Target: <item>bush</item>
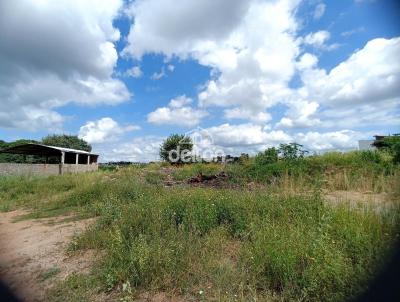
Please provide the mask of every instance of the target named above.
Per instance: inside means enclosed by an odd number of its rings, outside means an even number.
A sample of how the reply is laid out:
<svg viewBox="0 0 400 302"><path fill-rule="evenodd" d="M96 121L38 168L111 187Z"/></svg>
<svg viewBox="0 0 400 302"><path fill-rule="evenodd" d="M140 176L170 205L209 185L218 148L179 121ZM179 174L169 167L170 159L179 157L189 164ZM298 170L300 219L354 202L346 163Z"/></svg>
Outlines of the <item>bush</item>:
<svg viewBox="0 0 400 302"><path fill-rule="evenodd" d="M266 165L270 164L275 163L278 161L278 151L276 148L272 147L267 149L263 152L258 153L255 158L255 164L260 165Z"/></svg>
<svg viewBox="0 0 400 302"><path fill-rule="evenodd" d="M278 151L280 156L285 160L294 160L305 157L303 156L309 152L305 150L304 150L302 145L301 145L297 143L291 143L287 144L280 144Z"/></svg>
<svg viewBox="0 0 400 302"><path fill-rule="evenodd" d="M373 144L380 150L383 150L388 152L392 154L393 158L393 163L398 164L400 163L400 134L396 134L392 136L386 137L382 140L377 141Z"/></svg>
<svg viewBox="0 0 400 302"><path fill-rule="evenodd" d="M367 151L362 151L359 153L361 161L363 162L370 163L376 163L378 164L382 162L382 157L380 152L379 151L365 150Z"/></svg>

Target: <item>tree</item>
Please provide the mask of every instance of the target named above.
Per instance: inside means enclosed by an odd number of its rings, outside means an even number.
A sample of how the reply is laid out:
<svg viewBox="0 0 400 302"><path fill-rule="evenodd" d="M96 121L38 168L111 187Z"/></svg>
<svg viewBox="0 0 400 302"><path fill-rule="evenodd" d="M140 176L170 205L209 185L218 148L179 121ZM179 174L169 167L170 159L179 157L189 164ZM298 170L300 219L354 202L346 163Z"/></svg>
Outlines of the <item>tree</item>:
<svg viewBox="0 0 400 302"><path fill-rule="evenodd" d="M374 143L374 146L381 150L383 150L389 152L393 157L393 162L397 164L400 164L400 134L394 134L394 135L386 137L382 140L378 141Z"/></svg>
<svg viewBox="0 0 400 302"><path fill-rule="evenodd" d="M276 148L272 147L267 149L263 152L261 152L255 156L255 162L259 165L265 165L275 163L278 161L278 151Z"/></svg>
<svg viewBox="0 0 400 302"><path fill-rule="evenodd" d="M301 145L297 143L290 143L288 144L280 144L279 148L278 150L280 155L286 160L295 160L299 158L303 158L306 153L307 155L308 151L304 150L302 145Z"/></svg>
<svg viewBox="0 0 400 302"><path fill-rule="evenodd" d="M79 136L63 135L59 135L53 134L55 135L49 135L45 137L42 139L42 143L45 145L61 147L74 149L81 150L89 152L91 152L92 148L93 147L84 140L77 137Z"/></svg>
<svg viewBox="0 0 400 302"><path fill-rule="evenodd" d="M159 155L161 159L168 162L173 163L180 163L185 162L185 157L189 155L193 148L193 143L191 138L187 136L183 135L176 134L172 134L166 140L165 139L160 147Z"/></svg>

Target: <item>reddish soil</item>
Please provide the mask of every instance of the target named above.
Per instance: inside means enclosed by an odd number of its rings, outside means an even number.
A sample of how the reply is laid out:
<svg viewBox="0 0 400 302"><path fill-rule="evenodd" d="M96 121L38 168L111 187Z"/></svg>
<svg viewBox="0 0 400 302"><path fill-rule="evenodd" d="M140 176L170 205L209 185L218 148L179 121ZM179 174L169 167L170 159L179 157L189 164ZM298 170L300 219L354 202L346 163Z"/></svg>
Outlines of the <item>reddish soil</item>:
<svg viewBox="0 0 400 302"><path fill-rule="evenodd" d="M5 213L0 213L0 279L7 284L16 295L23 301L42 301L44 297L46 290L53 285L58 280L64 279L65 277L74 272L83 272L88 271L92 263L93 258L93 253L89 251L69 257L66 253L67 246L75 234L83 231L92 220L86 220L67 222L62 221L67 217L60 217L47 219L24 220L15 222L16 217L27 213L23 211L19 210Z"/></svg>

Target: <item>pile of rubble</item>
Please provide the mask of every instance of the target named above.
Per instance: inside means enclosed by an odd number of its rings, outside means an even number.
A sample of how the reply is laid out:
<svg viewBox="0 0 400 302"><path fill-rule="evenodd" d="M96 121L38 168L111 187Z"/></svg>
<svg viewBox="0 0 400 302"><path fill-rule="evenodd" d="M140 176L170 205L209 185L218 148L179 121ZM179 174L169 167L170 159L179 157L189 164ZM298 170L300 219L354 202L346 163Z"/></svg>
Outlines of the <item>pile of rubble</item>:
<svg viewBox="0 0 400 302"><path fill-rule="evenodd" d="M211 175L204 175L200 173L196 176L192 177L187 180L188 183L193 185L198 184L217 185L216 186L229 179L229 177L227 173L223 171L219 172L219 173Z"/></svg>

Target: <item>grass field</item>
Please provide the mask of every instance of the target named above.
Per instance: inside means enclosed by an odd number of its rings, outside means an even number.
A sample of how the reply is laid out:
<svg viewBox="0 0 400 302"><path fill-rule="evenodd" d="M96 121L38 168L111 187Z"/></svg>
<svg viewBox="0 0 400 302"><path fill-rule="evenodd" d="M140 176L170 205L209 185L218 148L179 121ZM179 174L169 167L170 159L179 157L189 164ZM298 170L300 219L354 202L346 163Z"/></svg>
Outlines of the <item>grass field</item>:
<svg viewBox="0 0 400 302"><path fill-rule="evenodd" d="M152 164L141 167L129 167L111 171L43 178L0 177L0 209L7 212L17 208L29 208L31 213L20 219L75 214L75 219L97 217L94 224L70 243L69 252L74 253L80 250L93 249L101 251L101 256L89 275L75 274L50 289L47 296L50 301L77 301L94 300L99 293L107 293L123 301L133 300L143 293L164 293L168 296L195 301L344 301L367 289L368 282L383 265L399 235L400 167L392 164L388 155L371 152L351 152L346 154L334 153L294 160L263 163L256 158L247 159L234 164L199 164L174 167L164 164ZM213 174L223 171L230 177L217 186L204 184L192 185L186 183L187 179L200 173ZM332 201L326 197L338 191L349 192L347 200ZM365 200L351 198L352 191L366 196Z"/></svg>

